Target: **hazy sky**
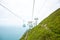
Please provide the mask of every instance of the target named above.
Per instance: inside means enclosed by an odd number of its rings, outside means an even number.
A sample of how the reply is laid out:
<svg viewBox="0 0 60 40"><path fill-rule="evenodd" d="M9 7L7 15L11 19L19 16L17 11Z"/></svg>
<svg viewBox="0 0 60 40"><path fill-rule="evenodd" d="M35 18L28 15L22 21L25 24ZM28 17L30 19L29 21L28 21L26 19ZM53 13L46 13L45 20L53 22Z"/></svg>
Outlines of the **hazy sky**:
<svg viewBox="0 0 60 40"><path fill-rule="evenodd" d="M12 11L18 16L21 18L18 18L15 16L10 12L1 6L0 7L0 25L19 25L23 24L23 20L25 20L25 23L30 20L31 20L32 16L32 12L33 4L33 0L0 0L0 3L11 10ZM38 23L50 14L57 9L60 8L60 0L35 0L35 2L34 13L33 18L38 17L39 18Z"/></svg>

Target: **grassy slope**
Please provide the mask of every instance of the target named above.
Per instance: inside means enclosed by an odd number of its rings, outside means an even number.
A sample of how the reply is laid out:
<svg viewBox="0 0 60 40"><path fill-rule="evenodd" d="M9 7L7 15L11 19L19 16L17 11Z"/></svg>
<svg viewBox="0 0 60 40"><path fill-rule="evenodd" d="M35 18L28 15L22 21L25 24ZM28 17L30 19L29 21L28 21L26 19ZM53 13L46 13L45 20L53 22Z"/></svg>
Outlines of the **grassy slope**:
<svg viewBox="0 0 60 40"><path fill-rule="evenodd" d="M46 18L38 25L32 29L33 30L28 31L28 36L27 40L60 40L60 8L58 9ZM25 40L25 35L20 39L21 40Z"/></svg>

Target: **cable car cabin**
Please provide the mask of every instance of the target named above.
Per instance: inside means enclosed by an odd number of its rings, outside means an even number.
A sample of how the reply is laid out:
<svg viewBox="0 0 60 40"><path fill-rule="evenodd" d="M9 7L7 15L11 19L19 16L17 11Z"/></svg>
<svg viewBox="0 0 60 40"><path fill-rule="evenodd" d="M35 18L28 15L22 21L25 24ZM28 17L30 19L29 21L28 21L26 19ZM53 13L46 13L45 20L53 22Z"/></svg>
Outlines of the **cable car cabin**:
<svg viewBox="0 0 60 40"><path fill-rule="evenodd" d="M25 23L24 25L23 23L23 27L26 27Z"/></svg>

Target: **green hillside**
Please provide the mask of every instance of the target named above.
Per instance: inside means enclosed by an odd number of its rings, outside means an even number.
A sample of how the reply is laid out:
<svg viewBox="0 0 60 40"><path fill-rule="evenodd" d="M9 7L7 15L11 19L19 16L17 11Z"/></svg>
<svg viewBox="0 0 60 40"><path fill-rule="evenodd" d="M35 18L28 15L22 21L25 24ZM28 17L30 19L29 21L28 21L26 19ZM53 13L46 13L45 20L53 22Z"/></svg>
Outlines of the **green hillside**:
<svg viewBox="0 0 60 40"><path fill-rule="evenodd" d="M35 27L34 28L28 31L28 35L26 31L26 34L23 35L23 37L20 40L60 40L60 8L55 11L51 14ZM27 34L27 38L26 38L26 34ZM25 38L26 38L26 39Z"/></svg>

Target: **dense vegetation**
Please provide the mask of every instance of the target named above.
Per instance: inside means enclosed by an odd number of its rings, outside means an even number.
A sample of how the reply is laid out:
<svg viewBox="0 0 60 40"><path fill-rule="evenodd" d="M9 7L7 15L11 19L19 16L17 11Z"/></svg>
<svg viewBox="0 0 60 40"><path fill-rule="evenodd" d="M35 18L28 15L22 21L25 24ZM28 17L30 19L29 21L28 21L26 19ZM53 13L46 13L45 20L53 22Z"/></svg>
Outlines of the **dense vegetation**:
<svg viewBox="0 0 60 40"><path fill-rule="evenodd" d="M26 40L60 40L60 8L58 9L51 14L40 23L35 27L32 29L28 31L28 35ZM26 34L24 34L22 38L19 40L25 40ZM27 32L26 31L26 33L27 33Z"/></svg>

